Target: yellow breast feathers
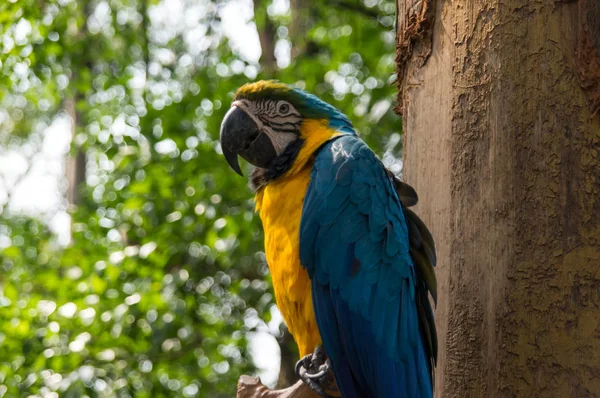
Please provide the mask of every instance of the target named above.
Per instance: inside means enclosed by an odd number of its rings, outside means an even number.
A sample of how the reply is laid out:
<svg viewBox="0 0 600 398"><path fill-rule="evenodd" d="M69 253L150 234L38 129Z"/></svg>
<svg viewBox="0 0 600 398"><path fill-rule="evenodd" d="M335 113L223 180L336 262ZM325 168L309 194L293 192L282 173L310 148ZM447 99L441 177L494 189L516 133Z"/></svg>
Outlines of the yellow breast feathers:
<svg viewBox="0 0 600 398"><path fill-rule="evenodd" d="M288 328L296 340L301 356L311 353L321 341L317 326L312 303L311 284L307 272L300 264L299 251L299 234L303 202L310 179L313 153L323 144L338 133L328 128L325 121L308 120L303 123L300 130L304 143L293 165L285 175L271 182L256 194L256 208L261 218L265 236L265 251L272 278L276 301Z"/></svg>

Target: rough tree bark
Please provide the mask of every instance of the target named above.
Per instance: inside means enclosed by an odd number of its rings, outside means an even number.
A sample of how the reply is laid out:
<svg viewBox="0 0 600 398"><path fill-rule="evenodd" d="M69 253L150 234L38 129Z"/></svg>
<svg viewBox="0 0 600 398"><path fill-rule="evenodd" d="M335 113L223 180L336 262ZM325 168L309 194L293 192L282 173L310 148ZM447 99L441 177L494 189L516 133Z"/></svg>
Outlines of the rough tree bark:
<svg viewBox="0 0 600 398"><path fill-rule="evenodd" d="M441 348L436 375L436 397L600 397L600 141L600 4L596 0L534 1L522 0L398 0L399 106L404 128L404 179L416 189L421 199L417 210L433 233L437 243L439 292L436 317Z"/></svg>

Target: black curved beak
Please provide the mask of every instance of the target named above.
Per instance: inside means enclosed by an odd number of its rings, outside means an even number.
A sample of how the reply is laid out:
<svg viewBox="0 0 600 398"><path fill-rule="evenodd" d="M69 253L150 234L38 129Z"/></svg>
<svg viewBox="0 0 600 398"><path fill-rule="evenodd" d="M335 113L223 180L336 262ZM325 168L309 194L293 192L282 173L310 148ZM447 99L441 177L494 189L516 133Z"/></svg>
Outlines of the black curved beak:
<svg viewBox="0 0 600 398"><path fill-rule="evenodd" d="M240 175L243 175L238 161L238 154L255 166L263 168L267 168L271 162L277 155L274 147L269 138L266 134L260 132L257 125L245 111L234 105L227 113L222 121L220 133L220 140L223 153L227 162L234 171Z"/></svg>

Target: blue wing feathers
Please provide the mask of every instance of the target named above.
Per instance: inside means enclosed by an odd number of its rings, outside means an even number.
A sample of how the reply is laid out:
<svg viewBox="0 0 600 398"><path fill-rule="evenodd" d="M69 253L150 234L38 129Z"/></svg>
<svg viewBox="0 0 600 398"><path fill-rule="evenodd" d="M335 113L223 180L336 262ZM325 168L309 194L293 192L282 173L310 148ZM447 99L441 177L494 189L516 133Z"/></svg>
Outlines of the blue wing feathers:
<svg viewBox="0 0 600 398"><path fill-rule="evenodd" d="M325 349L331 360L343 398L360 397L432 397L432 389L429 364L419 332L419 319L415 302L415 276L414 265L409 251L408 232L402 208L393 184L384 167L367 146L355 135L344 135L326 144L317 155L304 202L300 236L300 257L311 278L313 299L317 321Z"/></svg>

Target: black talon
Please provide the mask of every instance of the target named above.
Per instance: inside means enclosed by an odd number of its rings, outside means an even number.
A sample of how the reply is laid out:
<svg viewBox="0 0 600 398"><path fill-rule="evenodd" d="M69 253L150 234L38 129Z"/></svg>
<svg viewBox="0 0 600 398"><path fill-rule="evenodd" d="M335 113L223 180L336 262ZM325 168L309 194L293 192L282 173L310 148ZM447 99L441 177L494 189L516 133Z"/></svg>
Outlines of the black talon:
<svg viewBox="0 0 600 398"><path fill-rule="evenodd" d="M332 397L324 390L336 390L332 374L330 371L331 365L329 360L321 346L318 346L313 353L305 356L296 363L295 370L296 375L315 392L325 398Z"/></svg>

